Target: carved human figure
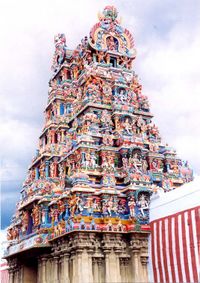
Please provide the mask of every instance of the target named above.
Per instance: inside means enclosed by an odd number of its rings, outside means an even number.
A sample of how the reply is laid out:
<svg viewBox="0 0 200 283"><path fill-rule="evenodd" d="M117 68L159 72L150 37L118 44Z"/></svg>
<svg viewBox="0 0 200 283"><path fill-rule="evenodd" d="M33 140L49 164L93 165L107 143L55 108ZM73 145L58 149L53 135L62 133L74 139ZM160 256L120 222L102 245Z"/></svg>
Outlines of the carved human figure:
<svg viewBox="0 0 200 283"><path fill-rule="evenodd" d="M106 202L107 210L108 214L111 216L113 209L113 200L114 202L113 197L110 197L108 201Z"/></svg>
<svg viewBox="0 0 200 283"><path fill-rule="evenodd" d="M41 162L39 169L40 177L40 179L44 179L45 177L45 169L46 165L45 167L45 162Z"/></svg>
<svg viewBox="0 0 200 283"><path fill-rule="evenodd" d="M64 178L65 177L65 173L64 166L63 164L59 163L58 168L59 172L59 176L60 178Z"/></svg>
<svg viewBox="0 0 200 283"><path fill-rule="evenodd" d="M91 161L90 159L91 163L91 166L93 169L97 167L97 155L96 157L95 153L91 153L90 157Z"/></svg>
<svg viewBox="0 0 200 283"><path fill-rule="evenodd" d="M129 158L129 165L133 172L137 173L141 173L140 166L141 168L141 162L139 161L137 152L135 152L132 157Z"/></svg>
<svg viewBox="0 0 200 283"><path fill-rule="evenodd" d="M127 134L130 135L132 134L131 129L132 131L132 127L130 123L128 118L126 118L123 124L123 126Z"/></svg>
<svg viewBox="0 0 200 283"><path fill-rule="evenodd" d="M140 210L143 217L145 217L145 210L149 210L149 204L147 200L146 199L144 194L141 194L141 195L138 201L137 200L137 205L138 205Z"/></svg>
<svg viewBox="0 0 200 283"><path fill-rule="evenodd" d="M63 62L65 56L66 44L66 39L64 34L59 34L54 37L55 49L55 53L53 58L52 69L53 71L57 71L58 66Z"/></svg>
<svg viewBox="0 0 200 283"><path fill-rule="evenodd" d="M114 37L112 36L108 36L110 37L107 37L106 41L108 50L115 51L113 50L117 50L117 44L114 40Z"/></svg>
<svg viewBox="0 0 200 283"><path fill-rule="evenodd" d="M54 224L56 222L57 223L58 222L59 210L56 208L51 207L50 210L49 216L50 214L52 224Z"/></svg>
<svg viewBox="0 0 200 283"><path fill-rule="evenodd" d="M121 219L120 219L117 225L117 231L123 231L123 225L121 221Z"/></svg>
<svg viewBox="0 0 200 283"><path fill-rule="evenodd" d="M145 158L143 161L142 159L142 170L146 175L147 172L148 164Z"/></svg>
<svg viewBox="0 0 200 283"><path fill-rule="evenodd" d="M106 110L103 110L101 116L101 122L103 127L113 126L113 124L110 113Z"/></svg>
<svg viewBox="0 0 200 283"><path fill-rule="evenodd" d="M43 208L41 214L42 225L43 224L47 223L46 222L46 209Z"/></svg>
<svg viewBox="0 0 200 283"><path fill-rule="evenodd" d="M34 204L31 215L33 220L33 224L36 228L40 223L40 210L39 205Z"/></svg>
<svg viewBox="0 0 200 283"><path fill-rule="evenodd" d="M32 168L30 171L30 177L32 181L35 180L36 174L35 170Z"/></svg>
<svg viewBox="0 0 200 283"><path fill-rule="evenodd" d="M173 183L169 178L165 177L164 177L162 181L162 188L166 191L168 191L172 189Z"/></svg>
<svg viewBox="0 0 200 283"><path fill-rule="evenodd" d="M93 202L93 198L92 197L88 197L85 204L84 208L88 209L87 210L89 215L91 215L92 214L94 209Z"/></svg>
<svg viewBox="0 0 200 283"><path fill-rule="evenodd" d="M112 99L112 89L107 83L105 86L104 84L102 88L103 90L103 103L107 104L110 103L111 103Z"/></svg>
<svg viewBox="0 0 200 283"><path fill-rule="evenodd" d="M106 225L107 231L113 231L113 225L111 219L109 219L107 226Z"/></svg>
<svg viewBox="0 0 200 283"><path fill-rule="evenodd" d="M115 160L114 156L110 155L107 155L106 159L107 157L108 167L111 167L114 171L115 167L114 160Z"/></svg>
<svg viewBox="0 0 200 283"><path fill-rule="evenodd" d="M74 66L73 71L73 76L75 80L78 79L79 71L79 70L78 66Z"/></svg>
<svg viewBox="0 0 200 283"><path fill-rule="evenodd" d="M143 120L142 116L140 116L136 119L137 133L141 133L145 131L146 130L144 118Z"/></svg>
<svg viewBox="0 0 200 283"><path fill-rule="evenodd" d="M173 163L172 161L170 168L171 166L171 170L172 170L174 174L179 174L179 167L176 161L174 161Z"/></svg>
<svg viewBox="0 0 200 283"><path fill-rule="evenodd" d="M78 201L79 203L80 198L74 194L74 195L71 196L68 201L68 204L70 212L70 216L73 217L74 217L75 212L78 206Z"/></svg>
<svg viewBox="0 0 200 283"><path fill-rule="evenodd" d="M57 204L58 206L58 211L60 215L64 213L65 211L65 204L63 200L58 200Z"/></svg>
<svg viewBox="0 0 200 283"><path fill-rule="evenodd" d="M50 164L50 174L52 178L57 177L57 168L58 164L57 161L52 161Z"/></svg>
<svg viewBox="0 0 200 283"><path fill-rule="evenodd" d="M131 218L135 217L135 205L136 205L134 197L133 196L131 197L130 198L128 202L128 206L130 211L130 216Z"/></svg>
<svg viewBox="0 0 200 283"><path fill-rule="evenodd" d="M91 157L90 152L86 152L85 154L85 158L84 165L87 170L91 165Z"/></svg>
<svg viewBox="0 0 200 283"><path fill-rule="evenodd" d="M19 232L17 227L15 226L11 228L8 228L7 233L7 238L8 242L10 240L15 240L19 238Z"/></svg>
<svg viewBox="0 0 200 283"><path fill-rule="evenodd" d="M22 233L25 233L27 231L28 227L29 219L29 215L28 211L23 211L22 214Z"/></svg>
<svg viewBox="0 0 200 283"><path fill-rule="evenodd" d="M163 168L163 164L161 160L159 159L154 159L151 164L151 169L157 172L162 172Z"/></svg>
<svg viewBox="0 0 200 283"><path fill-rule="evenodd" d="M122 162L124 170L127 170L129 165L128 164L128 158L126 157L122 157Z"/></svg>
<svg viewBox="0 0 200 283"><path fill-rule="evenodd" d="M98 63L105 63L105 52L101 51L97 51Z"/></svg>
<svg viewBox="0 0 200 283"><path fill-rule="evenodd" d="M122 129L122 126L119 118L118 115L115 119L115 130L119 133L121 133Z"/></svg>
<svg viewBox="0 0 200 283"><path fill-rule="evenodd" d="M158 171L158 160L153 160L151 164L151 169L155 171Z"/></svg>
<svg viewBox="0 0 200 283"><path fill-rule="evenodd" d="M158 140L160 136L159 131L157 126L154 126L156 125L151 123L147 125L147 127L148 135L150 139L154 139L156 141Z"/></svg>
<svg viewBox="0 0 200 283"><path fill-rule="evenodd" d="M13 240L12 228L8 228L7 231L7 240L10 241L8 240Z"/></svg>
<svg viewBox="0 0 200 283"><path fill-rule="evenodd" d="M109 134L104 134L103 137L102 142L104 145L111 146L113 145L113 136L108 133Z"/></svg>

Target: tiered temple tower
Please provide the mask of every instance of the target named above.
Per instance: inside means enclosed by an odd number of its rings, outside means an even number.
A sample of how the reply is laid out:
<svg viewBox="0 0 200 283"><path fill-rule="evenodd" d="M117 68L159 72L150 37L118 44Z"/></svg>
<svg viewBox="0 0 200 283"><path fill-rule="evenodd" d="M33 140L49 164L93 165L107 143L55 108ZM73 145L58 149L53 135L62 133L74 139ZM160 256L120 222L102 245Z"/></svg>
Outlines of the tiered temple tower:
<svg viewBox="0 0 200 283"><path fill-rule="evenodd" d="M168 146L162 144L158 129L153 123L148 100L143 94L141 85L132 67L136 54L133 37L129 31L120 25L116 8L108 5L99 17L99 22L91 29L89 37L85 37L75 50L69 50L66 45L65 34L58 34L55 38L55 52L52 65L53 75L49 83L48 102L45 111L45 124L39 139L39 148L28 170L27 178L23 185L20 200L8 231L9 246L6 253L10 268L10 283L31 282L45 283L134 282L148 282L147 275L149 223L149 205L151 193L159 189L166 191L176 188L192 179L192 172L186 163L177 158L175 151Z"/></svg>

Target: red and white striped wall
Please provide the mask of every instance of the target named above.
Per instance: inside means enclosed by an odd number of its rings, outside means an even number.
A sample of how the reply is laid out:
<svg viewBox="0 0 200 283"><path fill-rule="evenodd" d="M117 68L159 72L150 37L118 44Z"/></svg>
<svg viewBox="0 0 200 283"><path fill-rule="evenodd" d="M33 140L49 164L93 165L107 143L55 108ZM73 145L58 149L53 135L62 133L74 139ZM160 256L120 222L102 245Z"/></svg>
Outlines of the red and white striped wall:
<svg viewBox="0 0 200 283"><path fill-rule="evenodd" d="M162 193L159 197L153 196L151 204L150 215L151 236L150 245L150 264L149 266L150 282L166 282L195 283L200 282L200 181L198 184L198 189L195 182L168 193Z"/></svg>
<svg viewBox="0 0 200 283"><path fill-rule="evenodd" d="M0 263L0 282L3 283L7 283L9 282L9 278L8 267L6 260L5 262Z"/></svg>

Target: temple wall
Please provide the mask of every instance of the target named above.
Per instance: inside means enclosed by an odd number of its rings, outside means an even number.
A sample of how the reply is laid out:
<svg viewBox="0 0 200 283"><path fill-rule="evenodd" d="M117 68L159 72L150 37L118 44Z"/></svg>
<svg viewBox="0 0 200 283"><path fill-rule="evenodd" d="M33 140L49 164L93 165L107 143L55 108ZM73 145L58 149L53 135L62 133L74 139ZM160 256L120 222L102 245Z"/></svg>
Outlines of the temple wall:
<svg viewBox="0 0 200 283"><path fill-rule="evenodd" d="M106 233L102 234L77 232L70 236L52 242L52 253L40 255L37 259L37 266L31 266L32 259L26 264L20 263L20 260L16 261L14 265L10 266L10 279L9 283L85 283L91 282L95 283L136 282L148 282L147 269L147 265L148 257L147 252L148 234L136 233L130 235L117 233Z"/></svg>

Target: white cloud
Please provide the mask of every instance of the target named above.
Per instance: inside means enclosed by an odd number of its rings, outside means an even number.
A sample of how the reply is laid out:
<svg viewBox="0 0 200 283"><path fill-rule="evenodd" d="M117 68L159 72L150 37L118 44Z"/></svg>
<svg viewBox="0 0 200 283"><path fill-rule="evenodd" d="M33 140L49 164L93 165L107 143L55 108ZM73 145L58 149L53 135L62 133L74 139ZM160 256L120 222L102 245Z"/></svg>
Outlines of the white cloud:
<svg viewBox="0 0 200 283"><path fill-rule="evenodd" d="M196 172L200 169L200 152L198 148L200 143L200 123L199 121L200 111L199 107L200 103L200 71L199 67L200 63L199 48L200 44L200 40L196 35L200 33L195 25L190 35L188 30L184 32L184 27L178 23L170 31L167 37L162 38L156 41L149 39L148 44L148 51L140 55L141 62L137 66L144 82L144 90L149 97L152 105L152 111L155 115L155 119L161 131L163 138L175 148L181 157L190 161Z"/></svg>
<svg viewBox="0 0 200 283"><path fill-rule="evenodd" d="M2 264L5 260L2 259L3 255L4 255L4 251L7 246L7 241L6 234L7 236L7 231L5 228L4 230L0 230L0 260Z"/></svg>

